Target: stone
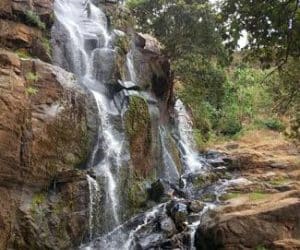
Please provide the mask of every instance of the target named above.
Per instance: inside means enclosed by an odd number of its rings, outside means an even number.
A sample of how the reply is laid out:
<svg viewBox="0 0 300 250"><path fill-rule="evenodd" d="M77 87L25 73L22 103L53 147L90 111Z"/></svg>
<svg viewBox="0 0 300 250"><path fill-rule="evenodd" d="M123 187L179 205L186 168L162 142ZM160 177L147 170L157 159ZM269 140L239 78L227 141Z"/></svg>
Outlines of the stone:
<svg viewBox="0 0 300 250"><path fill-rule="evenodd" d="M160 181L162 180L157 180L157 181L152 183L150 188L146 191L148 191L149 200L150 199L154 201L159 202L162 198L164 194L165 190L162 182Z"/></svg>
<svg viewBox="0 0 300 250"><path fill-rule="evenodd" d="M186 225L188 218L188 210L187 205L179 201L173 200L169 203L168 202L166 209L167 209L167 213L173 220L179 232L183 231L186 227Z"/></svg>
<svg viewBox="0 0 300 250"><path fill-rule="evenodd" d="M188 210L194 213L199 213L204 209L205 205L203 202L195 200L191 201L188 205Z"/></svg>
<svg viewBox="0 0 300 250"><path fill-rule="evenodd" d="M210 220L207 224L199 226L196 233L195 240L197 249L205 250L212 249L254 249L258 246L263 246L267 249L281 249L272 247L282 240L297 238L299 236L300 206L299 193L294 192L290 192L286 194L276 194L273 199L251 208L236 212L228 209L224 210L224 213L219 211L216 217ZM255 233L252 231L255 227ZM297 198L294 197L296 194Z"/></svg>
<svg viewBox="0 0 300 250"><path fill-rule="evenodd" d="M176 227L173 221L170 217L165 217L160 219L160 229L164 232L166 233L167 237L171 237L172 235L176 234L177 230L176 231Z"/></svg>

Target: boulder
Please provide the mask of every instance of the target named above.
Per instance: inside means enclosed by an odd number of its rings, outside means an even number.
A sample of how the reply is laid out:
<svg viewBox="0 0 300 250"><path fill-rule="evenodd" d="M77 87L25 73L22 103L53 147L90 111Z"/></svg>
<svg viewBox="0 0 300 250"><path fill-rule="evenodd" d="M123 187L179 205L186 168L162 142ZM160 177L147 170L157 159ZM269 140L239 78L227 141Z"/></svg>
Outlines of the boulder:
<svg viewBox="0 0 300 250"><path fill-rule="evenodd" d="M267 249L294 249L292 248L278 248L279 242L288 240L299 239L300 226L300 204L299 193L290 192L288 196L276 195L271 201L258 204L252 208L239 211L240 210L237 206L237 212L227 208L224 212L218 212L216 217L211 219L210 222L204 225L200 225L196 233L195 240L195 244L198 250L219 249L256 249L259 247L264 247ZM226 210L231 212L226 213Z"/></svg>

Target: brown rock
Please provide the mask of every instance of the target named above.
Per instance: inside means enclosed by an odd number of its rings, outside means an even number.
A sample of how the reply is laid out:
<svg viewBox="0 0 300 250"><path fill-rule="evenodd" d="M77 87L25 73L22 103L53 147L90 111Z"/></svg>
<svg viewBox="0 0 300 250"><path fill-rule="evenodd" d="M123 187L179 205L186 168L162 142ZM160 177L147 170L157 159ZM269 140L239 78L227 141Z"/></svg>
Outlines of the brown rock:
<svg viewBox="0 0 300 250"><path fill-rule="evenodd" d="M89 138L90 129L87 124L88 114L93 110L86 110L89 101L85 92L75 81L73 75L59 68L38 60L30 60L20 61L16 55L0 49L0 175L0 250L9 248L16 249L65 249L79 243L87 232L87 196L88 188L84 173L73 170L85 165L91 145ZM57 228L61 228L63 234L57 235ZM56 194L51 198L51 193L55 188ZM36 208L35 214L31 212ZM72 130L69 129L72 124Z"/></svg>
<svg viewBox="0 0 300 250"><path fill-rule="evenodd" d="M268 249L279 241L289 239L298 239L300 235L300 203L299 194L293 192L287 193L286 199L282 194L274 195L275 198L267 202L258 204L253 207L239 211L232 211L228 213L219 212L216 218L212 219L209 223L200 227L196 234L196 243L197 249L251 249L255 249L259 246L263 246Z"/></svg>

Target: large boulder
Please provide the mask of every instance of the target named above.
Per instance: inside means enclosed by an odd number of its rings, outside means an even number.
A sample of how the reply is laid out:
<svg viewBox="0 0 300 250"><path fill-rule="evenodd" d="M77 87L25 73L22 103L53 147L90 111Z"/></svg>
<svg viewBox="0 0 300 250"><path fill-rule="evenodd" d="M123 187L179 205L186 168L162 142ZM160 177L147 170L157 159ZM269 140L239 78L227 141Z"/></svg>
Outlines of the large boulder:
<svg viewBox="0 0 300 250"><path fill-rule="evenodd" d="M252 205L245 206L228 207L223 210L218 212L216 216L207 223L199 227L196 233L195 242L196 247L200 250L221 249L256 249L260 248L271 249L299 249L297 248L285 248L283 243L292 241L299 239L300 235L300 201L299 193L294 191L286 194L281 194L273 195L271 199L259 202L254 205L252 200Z"/></svg>

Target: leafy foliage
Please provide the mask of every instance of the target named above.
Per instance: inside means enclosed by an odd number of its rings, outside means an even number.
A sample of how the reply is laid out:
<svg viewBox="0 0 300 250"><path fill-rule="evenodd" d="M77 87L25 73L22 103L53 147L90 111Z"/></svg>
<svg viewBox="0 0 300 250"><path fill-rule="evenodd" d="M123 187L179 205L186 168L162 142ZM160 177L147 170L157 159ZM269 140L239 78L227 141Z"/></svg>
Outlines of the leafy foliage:
<svg viewBox="0 0 300 250"><path fill-rule="evenodd" d="M222 23L223 31L223 39L227 40L229 48L234 49L237 45L243 29L248 33L248 48L255 52L259 53L260 60L271 61L275 59L280 60L286 60L287 56L299 57L300 53L300 43L298 42L300 38L300 17L299 0L277 0L273 1L263 0L257 0L253 1L243 0L238 1L234 0L227 0L222 2L221 9L218 20Z"/></svg>
<svg viewBox="0 0 300 250"><path fill-rule="evenodd" d="M132 11L137 19L138 27L143 33L147 32L152 34L156 37L163 43L170 58L176 59L191 53L196 53L210 57L215 56L226 55L221 42L221 38L216 30L215 19L212 7L207 0L128 0L127 5Z"/></svg>

